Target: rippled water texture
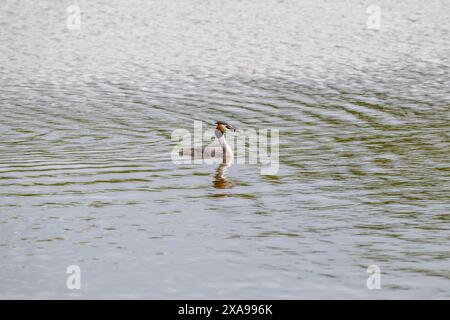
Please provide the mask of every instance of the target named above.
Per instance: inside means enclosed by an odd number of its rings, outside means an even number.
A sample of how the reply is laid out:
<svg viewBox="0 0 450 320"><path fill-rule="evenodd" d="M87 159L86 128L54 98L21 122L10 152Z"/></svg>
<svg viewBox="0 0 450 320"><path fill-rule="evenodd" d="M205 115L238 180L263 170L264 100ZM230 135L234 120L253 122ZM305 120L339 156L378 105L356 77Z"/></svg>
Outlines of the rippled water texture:
<svg viewBox="0 0 450 320"><path fill-rule="evenodd" d="M83 12L80 31L66 28L68 1L3 1L0 9L0 298L13 298L450 298L449 111L450 1L376 1L381 10L381 27L378 31L367 27L369 1L215 1L117 1L78 1ZM277 175L261 176L259 165L234 165L223 175L217 165L175 165L171 160L173 129L192 130L194 120L204 121L204 130L212 130L211 122L223 119L242 129L278 128L280 132L280 168ZM82 273L82 290L66 289L66 267L78 264ZM381 268L381 290L366 289L367 267L374 264Z"/></svg>

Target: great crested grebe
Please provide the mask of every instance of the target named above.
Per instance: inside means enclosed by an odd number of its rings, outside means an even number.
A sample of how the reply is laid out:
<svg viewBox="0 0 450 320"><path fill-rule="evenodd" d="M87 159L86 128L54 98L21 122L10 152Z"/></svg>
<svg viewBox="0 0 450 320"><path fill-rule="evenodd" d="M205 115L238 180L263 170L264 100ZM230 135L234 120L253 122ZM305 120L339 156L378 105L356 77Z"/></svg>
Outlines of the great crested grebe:
<svg viewBox="0 0 450 320"><path fill-rule="evenodd" d="M234 132L238 129L225 122L221 121L216 121L215 135L218 140L220 144L221 148L212 147L198 148L182 148L179 153L180 156L188 156L192 159L209 159L218 158L222 155L222 164L231 165L234 159L234 155L232 149L228 143L225 138L225 134L226 130L230 130Z"/></svg>
<svg viewBox="0 0 450 320"><path fill-rule="evenodd" d="M215 124L216 125L214 133L220 144L220 147L214 147L196 148L188 147L179 149L179 156L185 156L189 157L193 160L212 159L213 163L217 163L216 159L223 158L216 171L213 182L214 187L218 189L227 189L233 187L233 182L226 177L226 172L233 162L234 158L233 150L225 139L225 132L228 130L235 132L238 130L228 123L221 121L216 121Z"/></svg>

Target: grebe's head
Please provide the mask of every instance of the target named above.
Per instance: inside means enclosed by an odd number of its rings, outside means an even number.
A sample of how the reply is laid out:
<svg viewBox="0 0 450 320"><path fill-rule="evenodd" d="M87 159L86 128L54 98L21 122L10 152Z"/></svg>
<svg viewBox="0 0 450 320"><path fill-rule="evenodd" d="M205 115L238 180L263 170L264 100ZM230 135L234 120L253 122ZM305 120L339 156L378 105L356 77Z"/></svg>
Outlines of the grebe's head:
<svg viewBox="0 0 450 320"><path fill-rule="evenodd" d="M221 121L216 121L216 129L222 132L223 134L226 130L226 129L230 130L234 132L236 131L236 128L229 124L225 122Z"/></svg>

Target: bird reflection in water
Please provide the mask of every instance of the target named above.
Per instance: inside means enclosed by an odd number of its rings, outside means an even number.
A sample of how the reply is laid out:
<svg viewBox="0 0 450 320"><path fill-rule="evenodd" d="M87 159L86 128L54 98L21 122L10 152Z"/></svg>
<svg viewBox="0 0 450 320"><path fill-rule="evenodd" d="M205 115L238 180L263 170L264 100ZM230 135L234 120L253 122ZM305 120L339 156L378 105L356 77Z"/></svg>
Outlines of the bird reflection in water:
<svg viewBox="0 0 450 320"><path fill-rule="evenodd" d="M218 167L215 174L213 182L215 188L220 189L228 189L233 187L233 182L226 177L226 172L230 166L230 164L223 163L218 166Z"/></svg>

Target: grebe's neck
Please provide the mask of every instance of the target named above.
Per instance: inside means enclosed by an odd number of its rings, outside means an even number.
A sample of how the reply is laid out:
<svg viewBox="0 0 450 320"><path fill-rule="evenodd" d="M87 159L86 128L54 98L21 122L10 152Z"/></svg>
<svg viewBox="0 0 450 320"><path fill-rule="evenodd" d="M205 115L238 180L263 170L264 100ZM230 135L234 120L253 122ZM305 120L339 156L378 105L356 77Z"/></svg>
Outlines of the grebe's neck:
<svg viewBox="0 0 450 320"><path fill-rule="evenodd" d="M231 148L227 142L224 135L221 130L216 129L215 132L216 137L218 138L219 142L222 147L223 151L223 163L227 163L228 164L233 162L234 156L233 152Z"/></svg>

